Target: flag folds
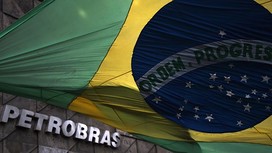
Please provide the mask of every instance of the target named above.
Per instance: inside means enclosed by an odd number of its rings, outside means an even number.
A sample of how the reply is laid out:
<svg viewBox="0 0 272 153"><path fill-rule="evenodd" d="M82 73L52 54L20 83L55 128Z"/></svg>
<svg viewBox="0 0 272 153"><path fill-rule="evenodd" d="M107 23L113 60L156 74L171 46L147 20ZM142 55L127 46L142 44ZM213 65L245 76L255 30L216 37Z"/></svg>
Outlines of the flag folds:
<svg viewBox="0 0 272 153"><path fill-rule="evenodd" d="M272 75L271 71L272 65L272 2L263 0L254 1L250 0L239 1L231 0L212 0L203 2L198 0L113 0L85 0L77 1L45 0L43 3L0 33L0 91L40 100L47 103L85 114L117 128L131 133L138 137L160 145L165 148L175 152L212 152L216 153L221 152L270 152L272 148Z"/></svg>

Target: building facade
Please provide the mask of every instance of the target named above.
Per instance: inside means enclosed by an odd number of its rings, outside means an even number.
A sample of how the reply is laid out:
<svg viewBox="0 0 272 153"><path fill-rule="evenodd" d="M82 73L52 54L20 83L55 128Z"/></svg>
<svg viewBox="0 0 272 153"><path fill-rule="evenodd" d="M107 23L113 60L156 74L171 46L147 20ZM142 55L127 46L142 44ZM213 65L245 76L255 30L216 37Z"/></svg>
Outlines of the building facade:
<svg viewBox="0 0 272 153"><path fill-rule="evenodd" d="M156 145L137 139L131 135L104 124L96 120L84 115L64 109L60 108L38 101L4 93L0 93L0 110L2 122L0 124L0 153L74 153L146 153L170 153L170 152ZM32 118L30 122L25 120L24 125L29 125L31 128L22 127L19 121L19 116L12 118L13 111L10 111L9 121L3 122L3 117L7 108L6 105L20 109L20 115L22 115L22 108L26 111L47 116L53 116L65 121L70 120L76 123L82 123L90 127L96 127L102 131L108 131L112 133L116 132L120 133L120 145L116 148L108 146L104 144L99 144L79 139L73 136L69 137L61 133L56 135L54 132L48 132L48 127L49 123L44 122L44 123L40 130L35 130L38 121L37 118ZM30 10L42 2L38 0L0 0L0 30L4 29L21 17Z"/></svg>

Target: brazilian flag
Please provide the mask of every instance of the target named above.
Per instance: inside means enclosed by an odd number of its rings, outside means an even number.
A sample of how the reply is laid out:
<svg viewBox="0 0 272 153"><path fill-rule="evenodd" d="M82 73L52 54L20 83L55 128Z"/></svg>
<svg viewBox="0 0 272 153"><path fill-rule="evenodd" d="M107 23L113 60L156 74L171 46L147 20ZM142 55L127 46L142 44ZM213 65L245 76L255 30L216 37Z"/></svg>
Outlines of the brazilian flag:
<svg viewBox="0 0 272 153"><path fill-rule="evenodd" d="M158 0L45 0L44 2L24 16L12 25L0 33L0 91L39 100L57 106L75 111L89 116L117 128L128 132L138 137L159 145L174 152L203 153L246 153L251 152L270 153L272 149L272 38L272 0L266 0Z"/></svg>

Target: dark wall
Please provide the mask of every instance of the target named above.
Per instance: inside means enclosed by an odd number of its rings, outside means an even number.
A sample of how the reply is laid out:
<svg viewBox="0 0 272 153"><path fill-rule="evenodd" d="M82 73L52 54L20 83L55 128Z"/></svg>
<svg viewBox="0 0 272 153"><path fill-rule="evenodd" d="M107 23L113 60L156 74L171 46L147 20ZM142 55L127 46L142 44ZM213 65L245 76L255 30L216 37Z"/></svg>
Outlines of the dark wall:
<svg viewBox="0 0 272 153"><path fill-rule="evenodd" d="M169 152L160 147L134 138L129 134L122 132L121 141L121 145L116 149L114 149L104 145L96 144L81 140L76 139L72 137L68 138L62 135L58 135L50 133L46 133L44 128L39 132L33 130L33 127L29 129L16 126L16 120L11 120L7 123L0 123L0 153L68 153L108 153L112 152L119 153L164 153ZM0 108L2 113L3 107L6 104L15 106L21 109L25 109L48 115L56 116L64 120L70 119L76 122L84 123L88 126L92 126L97 127L101 130L108 130L112 132L116 131L116 129L83 115L67 110L56 107L37 101L16 96L3 93L0 93ZM7 27L34 7L41 3L39 0L0 0L0 31Z"/></svg>

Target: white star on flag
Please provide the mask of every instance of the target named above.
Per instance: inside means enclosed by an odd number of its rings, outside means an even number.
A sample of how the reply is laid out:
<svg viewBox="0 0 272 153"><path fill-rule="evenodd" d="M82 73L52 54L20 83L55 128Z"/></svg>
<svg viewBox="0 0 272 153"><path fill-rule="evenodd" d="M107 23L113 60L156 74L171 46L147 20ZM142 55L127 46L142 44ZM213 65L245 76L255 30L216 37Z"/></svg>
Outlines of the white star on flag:
<svg viewBox="0 0 272 153"><path fill-rule="evenodd" d="M244 76L241 76L241 81L239 82L243 82L247 83L248 78L245 74Z"/></svg>
<svg viewBox="0 0 272 153"><path fill-rule="evenodd" d="M198 116L200 115L195 114L194 117L197 121L200 117Z"/></svg>
<svg viewBox="0 0 272 153"><path fill-rule="evenodd" d="M247 105L243 105L244 107L244 111L246 111L250 112L251 107L252 108L249 104L249 102Z"/></svg>
<svg viewBox="0 0 272 153"><path fill-rule="evenodd" d="M218 76L217 78L216 73L212 74L210 72L210 78L208 79L215 81L216 78L217 80Z"/></svg>
<svg viewBox="0 0 272 153"><path fill-rule="evenodd" d="M221 31L220 29L219 34L221 37L222 38L226 35L227 35L222 29Z"/></svg>
<svg viewBox="0 0 272 153"><path fill-rule="evenodd" d="M270 77L266 76L262 76L262 79L264 79L260 82L264 82L268 83L270 79Z"/></svg>
<svg viewBox="0 0 272 153"><path fill-rule="evenodd" d="M271 107L269 106L265 106L265 110L267 111L271 111Z"/></svg>
<svg viewBox="0 0 272 153"><path fill-rule="evenodd" d="M248 99L252 97L248 94L246 94L245 97L246 98Z"/></svg>
<svg viewBox="0 0 272 153"><path fill-rule="evenodd" d="M194 108L195 112L199 111L200 110L198 106L195 106Z"/></svg>
<svg viewBox="0 0 272 153"><path fill-rule="evenodd" d="M181 118L181 113L177 113L176 115L178 119Z"/></svg>
<svg viewBox="0 0 272 153"><path fill-rule="evenodd" d="M192 88L193 83L192 85L191 81L187 82L186 81L186 86L184 87L188 88Z"/></svg>
<svg viewBox="0 0 272 153"><path fill-rule="evenodd" d="M233 65L232 63L228 65L231 69L234 67L234 63Z"/></svg>
<svg viewBox="0 0 272 153"><path fill-rule="evenodd" d="M151 101L153 101L157 104L161 101L160 97L156 97Z"/></svg>
<svg viewBox="0 0 272 153"><path fill-rule="evenodd" d="M230 78L232 77L228 76L229 77L225 76L224 77L225 79L224 80L228 83L232 80Z"/></svg>
<svg viewBox="0 0 272 153"><path fill-rule="evenodd" d="M225 91L228 93L226 95L230 97L234 96L235 94L231 91Z"/></svg>
<svg viewBox="0 0 272 153"><path fill-rule="evenodd" d="M257 94L257 90L255 89L253 89L251 93L255 95Z"/></svg>
<svg viewBox="0 0 272 153"><path fill-rule="evenodd" d="M237 124L236 125L240 127L243 125L242 121L237 121Z"/></svg>
<svg viewBox="0 0 272 153"><path fill-rule="evenodd" d="M221 92L222 92L224 88L222 87L224 86L221 85L217 86L220 91Z"/></svg>
<svg viewBox="0 0 272 153"><path fill-rule="evenodd" d="M208 117L204 118L210 122L215 118L211 117L214 115L212 114L208 115L206 116Z"/></svg>
<svg viewBox="0 0 272 153"><path fill-rule="evenodd" d="M266 93L262 94L263 99L264 98L267 98L268 97L267 93Z"/></svg>
<svg viewBox="0 0 272 153"><path fill-rule="evenodd" d="M240 103L242 103L242 99L240 98L235 102Z"/></svg>
<svg viewBox="0 0 272 153"><path fill-rule="evenodd" d="M179 108L180 111L184 111L184 106L183 106Z"/></svg>

